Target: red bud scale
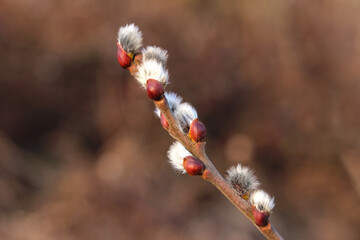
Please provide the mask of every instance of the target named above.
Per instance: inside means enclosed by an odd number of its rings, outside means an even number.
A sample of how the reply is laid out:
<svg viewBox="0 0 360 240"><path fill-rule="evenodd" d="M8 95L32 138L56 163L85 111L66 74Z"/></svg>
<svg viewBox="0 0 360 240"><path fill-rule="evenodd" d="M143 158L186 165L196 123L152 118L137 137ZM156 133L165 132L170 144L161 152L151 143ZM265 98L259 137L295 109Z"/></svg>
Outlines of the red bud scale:
<svg viewBox="0 0 360 240"><path fill-rule="evenodd" d="M196 119L192 121L190 125L189 134L190 137L193 141L198 142L204 139L205 136L207 131L206 132L206 128L204 125L200 120Z"/></svg>
<svg viewBox="0 0 360 240"><path fill-rule="evenodd" d="M254 206L252 206L252 210L253 212L254 218L256 225L260 227L264 227L268 225L269 221L269 219L270 213L265 211L260 211Z"/></svg>
<svg viewBox="0 0 360 240"><path fill-rule="evenodd" d="M163 83L162 85L159 81L152 79L148 79L146 84L147 92L149 98L155 101L157 101L161 100L164 96L164 88Z"/></svg>
<svg viewBox="0 0 360 240"><path fill-rule="evenodd" d="M118 47L117 54L118 61L120 65L124 68L126 68L130 66L131 66L131 59L129 55L128 55L126 51L124 51L119 43L117 43Z"/></svg>
<svg viewBox="0 0 360 240"><path fill-rule="evenodd" d="M196 158L192 156L188 156L184 158L183 162L183 166L187 173L192 176L202 175L203 172L205 168L204 164L199 160Z"/></svg>
<svg viewBox="0 0 360 240"><path fill-rule="evenodd" d="M169 124L165 117L161 112L160 115L160 120L161 124L164 129L168 129L169 125Z"/></svg>

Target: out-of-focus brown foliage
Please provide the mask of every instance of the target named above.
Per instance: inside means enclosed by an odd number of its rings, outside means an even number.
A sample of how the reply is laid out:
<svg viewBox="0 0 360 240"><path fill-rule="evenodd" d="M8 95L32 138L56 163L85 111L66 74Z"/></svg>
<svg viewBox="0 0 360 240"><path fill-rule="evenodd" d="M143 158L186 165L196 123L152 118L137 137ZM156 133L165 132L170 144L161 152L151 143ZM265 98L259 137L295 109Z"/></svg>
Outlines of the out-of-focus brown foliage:
<svg viewBox="0 0 360 240"><path fill-rule="evenodd" d="M134 22L143 30L146 45L159 45L170 52L171 89L193 103L207 127L208 154L222 173L231 165L240 162L254 167L266 191L275 196L277 205L271 219L285 239L343 239L354 240L360 238L360 160L360 4L357 0L301 1L220 1L186 0L127 1L73 0L46 1L36 0L1 0L0 8L0 238L18 240L126 239L261 239L260 233L211 185L197 178L175 175L166 161L166 151L172 141L153 114L153 104L126 71L118 66L116 55L116 35L119 25Z"/></svg>

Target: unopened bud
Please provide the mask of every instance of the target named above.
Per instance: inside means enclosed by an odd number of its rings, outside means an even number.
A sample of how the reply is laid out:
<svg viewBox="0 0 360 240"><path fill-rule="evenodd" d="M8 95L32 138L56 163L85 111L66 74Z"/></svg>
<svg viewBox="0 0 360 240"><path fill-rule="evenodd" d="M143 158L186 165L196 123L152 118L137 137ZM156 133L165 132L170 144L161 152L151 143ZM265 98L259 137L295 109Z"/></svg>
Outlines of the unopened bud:
<svg viewBox="0 0 360 240"><path fill-rule="evenodd" d="M192 156L186 156L183 161L183 165L187 173L192 176L202 175L203 172L205 168L204 164L199 160L196 158Z"/></svg>
<svg viewBox="0 0 360 240"><path fill-rule="evenodd" d="M159 101L160 100L164 97L164 88L163 83L162 85L159 81L152 79L148 79L146 85L147 93L149 98L155 101Z"/></svg>
<svg viewBox="0 0 360 240"><path fill-rule="evenodd" d="M160 114L160 120L161 124L164 129L168 129L169 125L168 121L167 120L163 114L161 112Z"/></svg>
<svg viewBox="0 0 360 240"><path fill-rule="evenodd" d="M206 134L206 128L202 122L200 120L196 119L195 120L194 119L190 125L189 134L189 135L192 140L196 142L203 140Z"/></svg>
<svg viewBox="0 0 360 240"><path fill-rule="evenodd" d="M252 206L252 210L253 212L254 218L256 225L260 227L264 227L268 225L269 221L269 219L270 213L268 212L259 211L255 206Z"/></svg>
<svg viewBox="0 0 360 240"><path fill-rule="evenodd" d="M122 66L124 68L129 68L127 67L131 66L131 59L129 55L128 55L126 51L124 51L122 47L121 47L119 43L117 44L118 46L117 55L118 61L121 67Z"/></svg>
<svg viewBox="0 0 360 240"><path fill-rule="evenodd" d="M250 200L252 204L252 208L255 221L256 225L260 226L261 227L267 226L269 219L270 214L275 205L274 200L274 198L271 198L267 193L262 190L255 190L257 191L251 193Z"/></svg>

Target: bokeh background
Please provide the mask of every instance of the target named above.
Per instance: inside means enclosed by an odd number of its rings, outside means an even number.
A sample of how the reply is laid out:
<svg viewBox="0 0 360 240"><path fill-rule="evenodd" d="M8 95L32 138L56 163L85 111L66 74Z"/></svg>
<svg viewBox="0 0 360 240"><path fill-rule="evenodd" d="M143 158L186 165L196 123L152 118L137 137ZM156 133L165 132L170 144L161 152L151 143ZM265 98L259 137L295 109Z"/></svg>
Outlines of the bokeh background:
<svg viewBox="0 0 360 240"><path fill-rule="evenodd" d="M207 126L207 153L222 174L233 164L242 163L255 169L264 189L276 198L276 206L270 220L286 239L360 239L360 2L356 0L249 1L163 0L146 1L92 0L0 0L0 238L13 240L138 239L150 240L217 239L265 239L213 186L199 178L177 175L167 163L166 152L172 140L162 128L153 113L154 106L130 75L118 65L116 57L116 37L119 26L135 22L143 32L145 45L158 45L168 50L170 55L168 66L171 76L169 89L178 93L197 108L200 118Z"/></svg>

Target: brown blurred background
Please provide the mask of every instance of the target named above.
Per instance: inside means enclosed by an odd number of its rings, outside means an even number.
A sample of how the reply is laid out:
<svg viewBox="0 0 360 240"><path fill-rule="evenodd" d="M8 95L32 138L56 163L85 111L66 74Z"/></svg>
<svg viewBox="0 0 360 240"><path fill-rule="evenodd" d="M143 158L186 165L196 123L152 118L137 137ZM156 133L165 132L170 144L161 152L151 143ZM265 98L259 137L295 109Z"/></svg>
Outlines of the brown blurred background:
<svg viewBox="0 0 360 240"><path fill-rule="evenodd" d="M197 108L200 118L207 126L208 154L221 173L233 164L242 163L255 169L264 189L277 199L272 222L286 239L360 239L360 2L356 0L250 1L162 0L148 1L52 0L0 0L0 239L22 240L129 239L159 240L208 239L265 239L214 187L198 178L176 175L167 162L166 152L172 140L162 128L153 113L154 106L130 75L118 65L116 57L116 37L119 26L134 22L143 32L145 45L157 45L169 50L170 90L175 91Z"/></svg>

